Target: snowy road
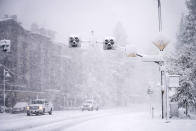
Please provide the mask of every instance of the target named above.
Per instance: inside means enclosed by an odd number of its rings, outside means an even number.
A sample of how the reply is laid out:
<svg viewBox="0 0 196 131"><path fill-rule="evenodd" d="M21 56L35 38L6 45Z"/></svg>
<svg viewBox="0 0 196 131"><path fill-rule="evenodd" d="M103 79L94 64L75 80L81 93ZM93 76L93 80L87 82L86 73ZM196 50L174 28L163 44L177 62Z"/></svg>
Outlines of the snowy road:
<svg viewBox="0 0 196 131"><path fill-rule="evenodd" d="M56 111L53 115L33 116L27 116L24 114L0 114L0 131L8 130L12 131L14 130L43 131L47 130L74 131L131 131L196 131L196 120L172 120L168 123L165 122L165 120L160 120L158 116L152 120L150 117L148 112L140 112L134 111L127 109L107 109L103 110L91 112L87 111L83 112L79 111Z"/></svg>

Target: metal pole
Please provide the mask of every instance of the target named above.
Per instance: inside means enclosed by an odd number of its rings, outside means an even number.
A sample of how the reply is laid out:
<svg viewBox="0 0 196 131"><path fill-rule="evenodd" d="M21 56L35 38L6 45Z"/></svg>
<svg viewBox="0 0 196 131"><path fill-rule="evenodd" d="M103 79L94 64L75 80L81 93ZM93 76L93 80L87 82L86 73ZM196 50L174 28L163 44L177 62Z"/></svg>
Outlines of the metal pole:
<svg viewBox="0 0 196 131"><path fill-rule="evenodd" d="M3 86L4 90L3 91L3 95L4 107L4 113L5 111L5 94L6 96L5 91L5 68L3 71Z"/></svg>
<svg viewBox="0 0 196 131"><path fill-rule="evenodd" d="M65 108L65 95L62 97L64 97L63 102L64 100L64 110Z"/></svg>
<svg viewBox="0 0 196 131"><path fill-rule="evenodd" d="M94 45L94 32L95 31L91 30L91 43L93 47Z"/></svg>
<svg viewBox="0 0 196 131"><path fill-rule="evenodd" d="M166 95L166 120L168 120L168 113L169 115L168 110L168 102L169 104L168 99L168 90L167 77L166 72L165 74L165 81Z"/></svg>
<svg viewBox="0 0 196 131"><path fill-rule="evenodd" d="M164 103L163 98L164 94L163 85L163 75L162 77L163 71L161 69L161 103L162 109L161 107L162 111L162 119L164 119Z"/></svg>
<svg viewBox="0 0 196 131"><path fill-rule="evenodd" d="M161 9L161 0L158 0L158 14L159 28L159 32L163 31L162 30L162 22Z"/></svg>

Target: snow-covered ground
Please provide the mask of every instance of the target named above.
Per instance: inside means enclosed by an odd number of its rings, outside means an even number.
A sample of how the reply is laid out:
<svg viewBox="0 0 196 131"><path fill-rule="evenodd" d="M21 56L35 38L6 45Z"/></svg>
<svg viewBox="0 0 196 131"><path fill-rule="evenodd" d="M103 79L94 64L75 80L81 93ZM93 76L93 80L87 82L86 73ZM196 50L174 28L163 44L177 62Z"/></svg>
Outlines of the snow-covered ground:
<svg viewBox="0 0 196 131"><path fill-rule="evenodd" d="M52 114L54 115L31 116L26 116L26 114L0 114L0 131L8 130L12 131L14 130L43 131L51 130L72 131L196 131L196 120L172 120L166 121L160 119L160 115L157 111L153 120L150 116L150 113L141 111L133 110L129 108L120 108L116 109L105 109L98 111L83 111L85 112L74 110L76 111L57 111Z"/></svg>

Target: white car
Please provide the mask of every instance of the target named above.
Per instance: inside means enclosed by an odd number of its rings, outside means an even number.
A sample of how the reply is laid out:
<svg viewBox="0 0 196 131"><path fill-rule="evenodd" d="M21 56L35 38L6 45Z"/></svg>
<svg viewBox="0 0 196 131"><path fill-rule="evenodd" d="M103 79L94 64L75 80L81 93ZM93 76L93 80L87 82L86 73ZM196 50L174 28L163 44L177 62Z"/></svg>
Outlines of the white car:
<svg viewBox="0 0 196 131"><path fill-rule="evenodd" d="M35 99L37 100L33 100L29 106L27 106L27 116L29 116L33 114L39 115L42 114L49 113L49 115L51 115L53 110L53 108L52 104L47 101L44 99Z"/></svg>
<svg viewBox="0 0 196 131"><path fill-rule="evenodd" d="M17 103L16 104L13 108L12 111L12 113L21 113L26 111L26 106L27 108L28 104L27 102L19 102Z"/></svg>
<svg viewBox="0 0 196 131"><path fill-rule="evenodd" d="M82 112L83 111L86 110L91 111L95 110L98 111L99 109L99 107L97 103L96 102L96 101L89 99L90 100L86 100L81 107Z"/></svg>

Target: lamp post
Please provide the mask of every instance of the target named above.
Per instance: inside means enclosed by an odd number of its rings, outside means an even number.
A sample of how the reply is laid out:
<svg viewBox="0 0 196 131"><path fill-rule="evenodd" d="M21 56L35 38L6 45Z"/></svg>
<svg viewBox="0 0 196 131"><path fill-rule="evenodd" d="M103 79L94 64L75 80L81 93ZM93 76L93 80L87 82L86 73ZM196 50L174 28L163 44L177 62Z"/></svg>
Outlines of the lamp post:
<svg viewBox="0 0 196 131"><path fill-rule="evenodd" d="M161 98L162 108L161 106L162 110L162 119L164 119L164 91L165 93L164 89L163 80L163 75L165 72L163 68L164 66L164 61L162 57L163 57L162 54L163 56L163 52L165 48L168 44L169 42L165 36L164 38L164 36L161 32L156 39L157 40L153 41L153 43L160 51L160 56L158 57L161 57L162 61L159 61L158 63L160 67L161 81Z"/></svg>
<svg viewBox="0 0 196 131"><path fill-rule="evenodd" d="M162 57L163 51L169 43L169 42L166 37L165 38L163 34L162 33L162 25L161 8L161 0L157 0L158 2L158 15L159 29L159 33L157 38L152 42L160 51L160 56L158 58L156 57L148 59L142 60L145 62L154 62L158 64L159 64L160 68L161 78L161 97L162 113L162 119L164 119L164 100L163 102L164 97L164 93L163 80L163 76L164 72L165 72L163 68L164 64L164 61ZM140 57L144 57L144 56L139 54L136 52L130 51L130 49L125 50L129 52L126 52L128 57L135 57L139 56Z"/></svg>
<svg viewBox="0 0 196 131"><path fill-rule="evenodd" d="M135 51L132 50L130 46L127 47L126 52L127 56L130 57L136 57L138 56L144 58L143 61L144 62L154 62L158 64L160 68L161 82L160 81L161 85L161 107L162 105L161 109L163 110L161 110L162 114L161 117L162 115L162 119L164 119L164 93L163 80L164 68L163 70L164 62L164 61L162 57L163 51L168 44L169 42L166 38L165 39L161 33L155 41L153 41L153 44L160 50L160 54L157 59L157 57L155 57L149 58L149 57L141 55L142 54L139 54Z"/></svg>
<svg viewBox="0 0 196 131"><path fill-rule="evenodd" d="M158 39L154 41L153 42L153 43L160 51L161 56L162 54L162 52L168 44L169 42L170 41L166 40L162 34L159 34ZM164 65L164 61L158 63L160 67L161 71L160 69L161 73L161 95L162 111L162 119L164 119L164 103L163 98L164 100L164 95L163 80L163 75L164 71L163 67ZM159 33L163 32L162 31L162 21L161 6L161 0L158 0L158 15L159 29ZM167 86L166 88L166 94L167 92ZM167 109L166 110L166 116L167 114ZM166 97L166 101L167 103L167 99ZM167 104L166 107L167 108Z"/></svg>

